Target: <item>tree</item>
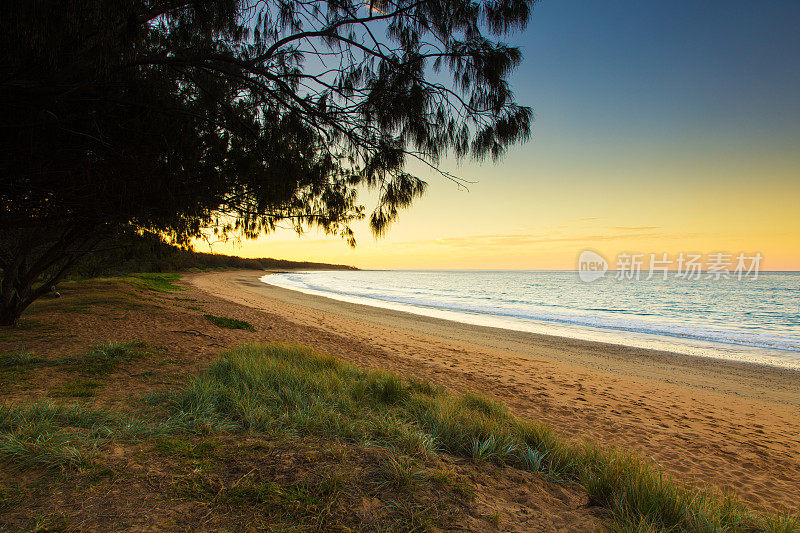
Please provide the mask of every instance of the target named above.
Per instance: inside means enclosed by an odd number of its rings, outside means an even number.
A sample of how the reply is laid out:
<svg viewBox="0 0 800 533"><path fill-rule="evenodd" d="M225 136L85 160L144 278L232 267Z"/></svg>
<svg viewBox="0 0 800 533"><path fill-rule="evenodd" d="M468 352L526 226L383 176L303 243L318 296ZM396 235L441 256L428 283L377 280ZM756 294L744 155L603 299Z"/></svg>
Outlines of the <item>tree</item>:
<svg viewBox="0 0 800 533"><path fill-rule="evenodd" d="M443 156L499 158L509 144L529 137L531 110L515 103L507 78L521 58L519 50L496 40L527 23L532 0L377 0L370 2L347 0L28 0L0 6L0 126L2 145L0 171L0 324L12 324L26 307L64 277L78 258L123 229L150 232L182 245L207 232L252 238L290 221L298 230L314 225L354 243L350 223L367 215L356 194L361 186L377 188L380 195L368 221L378 235L425 190L425 182L405 170L408 160L418 160L435 169Z"/></svg>

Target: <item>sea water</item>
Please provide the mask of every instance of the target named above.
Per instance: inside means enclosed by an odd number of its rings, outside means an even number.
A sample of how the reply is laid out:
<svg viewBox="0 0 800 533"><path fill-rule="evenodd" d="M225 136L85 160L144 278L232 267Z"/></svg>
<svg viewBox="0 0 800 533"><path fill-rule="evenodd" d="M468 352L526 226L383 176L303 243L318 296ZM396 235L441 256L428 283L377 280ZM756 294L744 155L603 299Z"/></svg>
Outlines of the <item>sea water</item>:
<svg viewBox="0 0 800 533"><path fill-rule="evenodd" d="M755 278L716 279L712 276L688 279L671 276L647 280L619 279L613 273L590 283L582 282L577 272L563 271L364 271L289 272L267 275L261 280L276 286L354 303L386 308L476 325L539 333L703 356L753 362L800 369L800 272L762 272Z"/></svg>

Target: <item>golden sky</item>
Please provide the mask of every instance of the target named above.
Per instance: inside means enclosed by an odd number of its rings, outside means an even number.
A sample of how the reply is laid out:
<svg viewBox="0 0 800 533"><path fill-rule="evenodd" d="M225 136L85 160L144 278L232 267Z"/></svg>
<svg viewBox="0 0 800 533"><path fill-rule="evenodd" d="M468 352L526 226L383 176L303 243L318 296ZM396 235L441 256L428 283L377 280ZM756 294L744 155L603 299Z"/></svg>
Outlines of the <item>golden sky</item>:
<svg viewBox="0 0 800 533"><path fill-rule="evenodd" d="M794 23L800 15L800 3L704 2L648 2L590 3L566 0L538 3L529 28L514 41L526 57L512 81L519 101L534 108L533 139L512 149L500 164L441 162L443 169L477 182L462 192L452 183L417 166L409 169L430 183L427 195L401 216L385 238L376 241L363 223L356 228L359 246L353 251L343 241L311 232L301 238L288 230L238 245L218 243L212 251L252 257L270 257L351 264L362 268L443 269L575 269L578 253L589 247L612 259L621 253L762 253L764 270L800 270L800 83L800 35ZM370 208L370 194L363 201Z"/></svg>
<svg viewBox="0 0 800 533"><path fill-rule="evenodd" d="M800 270L800 180L796 179L797 161L774 163L751 161L746 157L733 157L724 163L690 165L656 161L626 162L626 172L609 162L552 161L522 166L525 159L521 154L500 164L463 169L461 173L480 180L464 192L450 182L430 175L428 194L404 214L384 238L375 240L364 223L356 226L358 246L351 250L341 239L310 232L300 237L288 230L245 243L216 243L212 248L214 252L254 257L271 257L350 264L363 268L414 269L574 269L578 254L589 247L611 259L622 253L748 253L760 252L764 257L763 270ZM649 179L637 178L645 172Z"/></svg>

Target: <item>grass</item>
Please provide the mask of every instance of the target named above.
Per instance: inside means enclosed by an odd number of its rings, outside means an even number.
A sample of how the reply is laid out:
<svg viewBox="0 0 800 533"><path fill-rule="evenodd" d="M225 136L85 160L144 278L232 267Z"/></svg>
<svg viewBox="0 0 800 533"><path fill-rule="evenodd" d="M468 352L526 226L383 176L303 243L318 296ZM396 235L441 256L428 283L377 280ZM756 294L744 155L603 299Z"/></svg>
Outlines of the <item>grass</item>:
<svg viewBox="0 0 800 533"><path fill-rule="evenodd" d="M13 483L6 483L0 482L0 512L21 502L24 498L23 491L19 484Z"/></svg>
<svg viewBox="0 0 800 533"><path fill-rule="evenodd" d="M34 356L23 350L8 354L0 354L0 371L23 371L31 367L44 366L56 366L63 365L71 369L87 374L99 375L111 372L121 364L147 357L152 354L152 349L145 343L140 341L128 342L112 342L94 345L87 353L79 356L71 356L53 359L45 359Z"/></svg>
<svg viewBox="0 0 800 533"><path fill-rule="evenodd" d="M62 297L57 298L46 296L35 301L22 317L30 317L45 312L70 313L94 313L100 308L117 312L125 310L136 310L140 311L149 308L141 295L129 290L125 290L126 280L138 287L148 288L148 282L135 277L109 279L97 279L90 281L79 282L67 281L58 287ZM58 332L59 337L66 332ZM113 291L108 289L118 289Z"/></svg>
<svg viewBox="0 0 800 533"><path fill-rule="evenodd" d="M221 430L275 434L295 433L339 438L360 443L373 443L393 448L403 456L422 457L442 452L539 472L550 478L575 480L585 487L592 505L605 509L615 528L634 531L658 530L677 531L798 531L798 521L791 517L764 517L751 512L733 498L706 491L676 481L652 464L637 457L593 445L565 440L543 425L515 417L504 406L477 395L454 396L427 383L405 380L385 372L365 371L302 347L272 344L263 346L245 346L228 352L185 389L166 400L173 414L170 422L202 435ZM387 477L403 484L413 484L416 475L412 464L404 459L386 465Z"/></svg>
<svg viewBox="0 0 800 533"><path fill-rule="evenodd" d="M11 353L0 353L0 380L15 385L20 388L26 388L30 386L30 382L29 378L30 370L50 363L47 360L36 357L24 350L19 350Z"/></svg>
<svg viewBox="0 0 800 533"><path fill-rule="evenodd" d="M204 317L212 323L221 328L245 330L250 331L255 331L255 327L248 322L241 320L209 314L204 314Z"/></svg>
<svg viewBox="0 0 800 533"><path fill-rule="evenodd" d="M23 350L22 350L11 353L4 353L0 354L0 369L9 368L17 368L33 366L41 364L44 360L34 356Z"/></svg>
<svg viewBox="0 0 800 533"><path fill-rule="evenodd" d="M0 406L0 459L19 469L35 468L65 473L98 469L97 452L125 439L150 439L152 458L161 458L186 471L168 475L178 496L215 505L230 506L262 513L266 524L313 525L317 519L337 525L352 508L353 489L371 498L393 495L387 529L430 528L441 522L444 511L417 499L421 493L468 497L475 492L450 472L429 466L439 454L446 453L539 473L547 479L576 481L585 488L591 506L601 509L614 531L800 531L797 517L756 514L730 496L699 489L676 480L650 462L621 451L565 439L543 424L518 418L503 405L476 394L455 395L429 382L401 378L388 372L364 370L299 346L271 344L243 346L229 351L207 369L179 389L148 396L139 415L117 415L108 411L43 402L25 406ZM328 446L332 440L387 452L369 467L355 488L334 458L312 467L315 461L292 463L292 478L280 483L270 477L249 477L250 458L235 481L224 482L213 472L228 471L232 460L227 436L257 434L258 441L318 438ZM101 377L123 363L149 354L144 343L109 343L93 347L85 356L62 361L89 376L64 383L51 394L74 398L91 397L102 385ZM0 485L0 508L16 505L20 495L13 485ZM36 358L22 352L0 358L2 365L40 364ZM252 459L269 453L255 450Z"/></svg>
<svg viewBox="0 0 800 533"><path fill-rule="evenodd" d="M97 440L102 436L106 436L113 432L111 428L119 425L119 421L113 417L102 412L78 407L59 406L45 401L30 406L20 407L0 406L0 459L5 459L18 468L40 467L62 471L73 468L90 466Z"/></svg>
<svg viewBox="0 0 800 533"><path fill-rule="evenodd" d="M181 278L181 274L175 273L143 273L126 276L126 279L139 286L156 292L167 293L169 292L184 291L188 289L175 283Z"/></svg>
<svg viewBox="0 0 800 533"><path fill-rule="evenodd" d="M79 379L77 380L69 381L54 388L50 391L49 395L55 397L62 397L85 398L94 396L97 390L102 387L102 383L90 380Z"/></svg>
<svg viewBox="0 0 800 533"><path fill-rule="evenodd" d="M182 430L180 423L165 424L139 416L123 416L108 410L77 405L66 405L44 400L36 403L18 406L0 404L0 459L8 461L14 468L21 469L37 467L64 472L94 467L93 459L99 447L115 439L153 437L158 439Z"/></svg>
<svg viewBox="0 0 800 533"><path fill-rule="evenodd" d="M93 346L85 355L60 359L63 364L69 365L73 369L89 375L102 375L110 373L121 364L149 356L152 352L146 343L139 341L134 342L110 342Z"/></svg>
<svg viewBox="0 0 800 533"><path fill-rule="evenodd" d="M219 513L233 510L239 524L246 524L247 529L281 531L428 531L448 523L447 519L458 514L458 503L465 498L452 489L422 478L412 487L390 481L384 471L384 465L392 461L392 453L382 449L361 449L328 440L309 440L288 434L278 439L235 437L203 437L183 436L159 440L158 453L172 457L180 469L168 476L170 494L206 505ZM362 510L363 502L378 502L374 513L365 514ZM197 449L210 447L210 453Z"/></svg>
<svg viewBox="0 0 800 533"><path fill-rule="evenodd" d="M155 446L157 452L162 455L184 459L201 459L213 455L216 450L216 444L207 440L188 439L177 437L172 435L157 438Z"/></svg>
<svg viewBox="0 0 800 533"><path fill-rule="evenodd" d="M287 434L278 439L243 442L241 435L233 438L222 431L199 438L186 430L186 424L176 419L150 419L133 425L130 420L102 410L66 406L43 402L25 407L0 406L0 459L16 470L39 469L55 472L59 487L80 486L89 491L92 485L109 478L138 482L145 481L172 501L182 501L184 505L198 504L222 515L228 514L235 524L266 530L317 531L427 531L446 523L464 497L451 486L445 487L412 458L388 459L325 440L311 444L295 435ZM146 478L137 470L130 476L104 466L103 450L125 442L134 462L150 465ZM0 484L0 510L26 505L25 488ZM358 513L357 501L382 501L380 515L366 518ZM93 492L107 495L109 485L104 482Z"/></svg>

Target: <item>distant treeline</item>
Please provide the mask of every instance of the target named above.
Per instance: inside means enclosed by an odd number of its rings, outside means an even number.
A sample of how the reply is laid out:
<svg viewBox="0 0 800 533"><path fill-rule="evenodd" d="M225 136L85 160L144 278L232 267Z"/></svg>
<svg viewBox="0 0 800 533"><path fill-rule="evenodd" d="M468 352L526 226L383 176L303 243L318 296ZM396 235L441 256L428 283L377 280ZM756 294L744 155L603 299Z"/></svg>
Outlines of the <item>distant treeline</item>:
<svg viewBox="0 0 800 533"><path fill-rule="evenodd" d="M112 242L107 243L94 252L80 260L73 272L73 277L91 277L138 272L169 272L182 271L194 268L204 269L209 268L276 269L321 269L358 270L353 266L308 262L301 262L269 258L245 258L227 255L204 253L178 247L164 242L156 236L135 234L121 236Z"/></svg>

